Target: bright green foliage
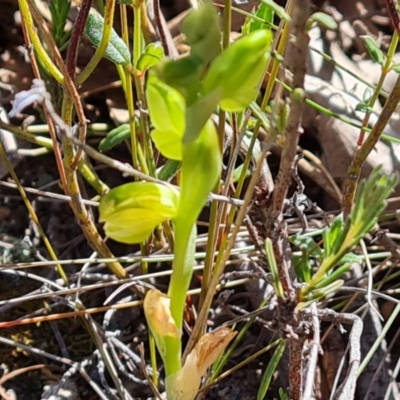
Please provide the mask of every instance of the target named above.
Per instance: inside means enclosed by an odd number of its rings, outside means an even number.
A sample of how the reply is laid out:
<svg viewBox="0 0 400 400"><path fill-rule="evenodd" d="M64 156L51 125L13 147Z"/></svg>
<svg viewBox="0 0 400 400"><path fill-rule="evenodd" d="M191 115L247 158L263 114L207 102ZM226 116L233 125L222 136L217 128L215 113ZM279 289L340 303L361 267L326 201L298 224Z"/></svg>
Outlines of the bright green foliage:
<svg viewBox="0 0 400 400"><path fill-rule="evenodd" d="M104 228L107 235L111 238L120 242L131 244L132 243L139 243L147 239L158 224L168 219L172 219L176 217L179 200L179 191L172 186L146 182L132 182L113 189L102 198L99 208L100 217L99 220L105 223Z"/></svg>
<svg viewBox="0 0 400 400"><path fill-rule="evenodd" d="M137 64L137 68L139 71L144 72L150 68L157 65L164 57L164 52L162 47L158 44L154 43L150 43L146 48L144 52L139 59Z"/></svg>
<svg viewBox="0 0 400 400"><path fill-rule="evenodd" d="M205 4L198 10L191 12L188 17L192 24L198 27L197 35L193 34L190 39L193 43L192 54L187 57L177 60L167 60L159 65L155 70L155 75L166 85L162 90L167 93L168 88L178 90L184 99L186 104L185 113L186 123L183 141L187 143L196 140L202 129L218 105L228 111L243 111L257 96L260 83L264 75L269 57L269 51L272 37L270 30L258 30L236 41L232 46L225 50L213 60L203 82L201 77L205 74L207 64L217 52L217 47L210 37L214 37L219 45L214 29L217 24L217 16L215 7ZM170 123L171 117L164 114L166 107L162 107L163 115L167 120L166 127L156 126L157 122L152 121L156 127L157 134L153 132L153 139L158 147L169 147L162 143L168 131L168 137L178 137L174 129L175 135L170 135ZM211 27L209 32L203 29L204 15L209 15ZM147 95L148 98L155 94L154 87L150 84ZM168 151L169 158L178 159L179 153ZM149 113L152 117L152 109Z"/></svg>
<svg viewBox="0 0 400 400"><path fill-rule="evenodd" d="M183 97L177 90L166 84L155 76L149 76L146 93L149 112L152 123L155 129L151 133L153 141L160 152L166 157L175 160L182 160L182 141L185 128L185 101Z"/></svg>
<svg viewBox="0 0 400 400"><path fill-rule="evenodd" d="M269 51L272 37L269 30L258 30L240 39L218 56L212 64L204 82L204 93L218 92L220 96L220 105L224 110L234 112L241 111L247 107L257 97L260 82L264 75L269 57Z"/></svg>
<svg viewBox="0 0 400 400"><path fill-rule="evenodd" d="M367 180L362 181L359 186L352 211L345 222L341 215L335 218L331 226L323 232L323 237L324 249L320 266L309 281L307 286L302 289L301 294L301 300L303 301L310 298L310 292L312 298L321 297L331 289L336 287L338 282L337 279L347 270L350 263L358 260L354 255L349 252L373 227L376 223L378 217L386 206L386 199L394 189L398 179L397 174L390 177L383 175L380 167L374 170L370 175ZM319 287L319 291L312 292Z"/></svg>
<svg viewBox="0 0 400 400"><path fill-rule="evenodd" d="M129 50L124 42L113 29L111 33L110 41L106 49L104 56L110 60L114 63L120 65L130 65L131 56ZM104 28L104 19L100 14L93 10L90 11L85 27L85 33L96 47L98 47L101 41Z"/></svg>

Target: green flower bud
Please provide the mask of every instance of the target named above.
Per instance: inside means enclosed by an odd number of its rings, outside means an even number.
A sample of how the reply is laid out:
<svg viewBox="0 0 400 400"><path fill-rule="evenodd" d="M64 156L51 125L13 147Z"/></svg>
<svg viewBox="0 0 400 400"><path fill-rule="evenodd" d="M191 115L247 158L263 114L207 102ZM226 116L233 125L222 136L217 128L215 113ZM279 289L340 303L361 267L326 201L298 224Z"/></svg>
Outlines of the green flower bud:
<svg viewBox="0 0 400 400"><path fill-rule="evenodd" d="M221 50L221 44L220 21L216 7L211 4L206 3L202 3L197 10L193 9L182 22L181 31L186 37L187 42L191 48L191 54L197 57L205 64L208 64Z"/></svg>
<svg viewBox="0 0 400 400"><path fill-rule="evenodd" d="M102 197L99 208L100 218L100 222L105 222L104 229L108 237L120 242L129 244L142 242L148 238L157 225L168 219L172 219L176 217L180 193L173 186L147 182L132 182L115 188Z"/></svg>
<svg viewBox="0 0 400 400"><path fill-rule="evenodd" d="M208 73L205 79L204 86L205 93L209 93L215 91L219 91L221 99L219 104L224 110L234 112L242 111L256 98L258 91L258 87L264 75L269 57L269 52L271 41L271 34L269 30L262 29L253 32L237 41L230 47L220 54L211 65Z"/></svg>

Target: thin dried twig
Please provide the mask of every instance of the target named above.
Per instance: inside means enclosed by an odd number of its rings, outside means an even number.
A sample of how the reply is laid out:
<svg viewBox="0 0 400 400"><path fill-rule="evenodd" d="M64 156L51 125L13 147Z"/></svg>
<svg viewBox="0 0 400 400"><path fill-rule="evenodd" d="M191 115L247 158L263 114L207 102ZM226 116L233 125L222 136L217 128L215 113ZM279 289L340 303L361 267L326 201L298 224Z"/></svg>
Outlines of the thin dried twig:
<svg viewBox="0 0 400 400"><path fill-rule="evenodd" d="M349 345L350 347L348 367L345 380L338 390L334 398L336 400L344 400L353 399L355 391L357 378L357 373L361 359L361 349L360 340L363 329L363 323L360 317L354 314L344 313L336 313L335 311L328 309L318 310L318 315L321 320L325 320L337 323L341 323L352 324L353 326L350 333L349 340Z"/></svg>
<svg viewBox="0 0 400 400"><path fill-rule="evenodd" d="M285 61L289 67L293 75L292 86L294 90L291 95L291 108L288 123L284 135L284 143L282 151L281 161L273 195L273 204L271 212L271 219L276 219L281 213L288 189L291 183L291 171L295 161L299 136L301 132L301 123L304 104L298 89L303 90L306 70L306 63L308 52L308 47L309 37L305 30L307 20L309 16L309 1L305 0L297 0L293 2L291 34L294 39L290 41L286 52Z"/></svg>
<svg viewBox="0 0 400 400"><path fill-rule="evenodd" d="M317 312L317 307L315 302L310 307L312 325L313 333L313 337L311 346L311 350L309 356L308 369L304 388L303 397L305 399L311 399L311 396L315 380L315 375L318 358L318 354L320 350L320 323Z"/></svg>

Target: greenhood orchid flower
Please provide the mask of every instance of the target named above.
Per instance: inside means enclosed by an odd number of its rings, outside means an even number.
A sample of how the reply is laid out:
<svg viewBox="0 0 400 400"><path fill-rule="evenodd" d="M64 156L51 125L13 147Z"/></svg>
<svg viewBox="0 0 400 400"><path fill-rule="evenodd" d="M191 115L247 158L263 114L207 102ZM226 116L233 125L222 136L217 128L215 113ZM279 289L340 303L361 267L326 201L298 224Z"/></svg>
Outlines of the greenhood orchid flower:
<svg viewBox="0 0 400 400"><path fill-rule="evenodd" d="M104 229L108 237L120 242L129 244L142 242L148 238L157 225L165 221L176 217L180 194L179 190L175 188L171 185L148 182L132 182L113 189L103 197L100 203L99 210L100 216L99 221L105 223Z"/></svg>

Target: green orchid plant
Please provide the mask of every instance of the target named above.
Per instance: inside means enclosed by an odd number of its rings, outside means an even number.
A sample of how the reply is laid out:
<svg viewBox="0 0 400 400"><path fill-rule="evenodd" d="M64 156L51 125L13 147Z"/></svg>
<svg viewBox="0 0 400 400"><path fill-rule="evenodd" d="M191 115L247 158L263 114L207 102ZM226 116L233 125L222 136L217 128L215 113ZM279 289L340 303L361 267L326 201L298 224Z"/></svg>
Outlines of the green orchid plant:
<svg viewBox="0 0 400 400"><path fill-rule="evenodd" d="M186 295L192 276L194 261L196 230L196 221L210 193L220 179L222 164L222 153L216 128L210 116L219 108L229 112L243 111L256 98L260 83L264 76L270 55L271 33L268 29L257 30L239 39L228 48L222 51L219 18L215 7L210 4L202 4L198 10L193 10L183 23L182 30L186 36L192 52L187 57L176 60L165 59L149 70L146 88L146 99L150 118L153 128L151 135L154 145L165 158L178 162L180 166L179 188L167 183L132 182L113 189L102 198L100 206L100 221L105 223L104 228L108 237L124 243L139 243L149 238L155 228L165 221L171 221L174 234L174 253L173 270L167 295L151 289L145 297L144 307L149 326L164 364L166 375L166 387L168 399L191 399L195 397L203 373L224 349L234 335L215 332L217 338L222 335L226 340L216 340L215 357L199 360L196 355L191 353L183 366L181 336ZM193 371L193 359L197 360L198 379L191 389L184 390L182 384L189 371ZM200 352L197 346L193 352Z"/></svg>

